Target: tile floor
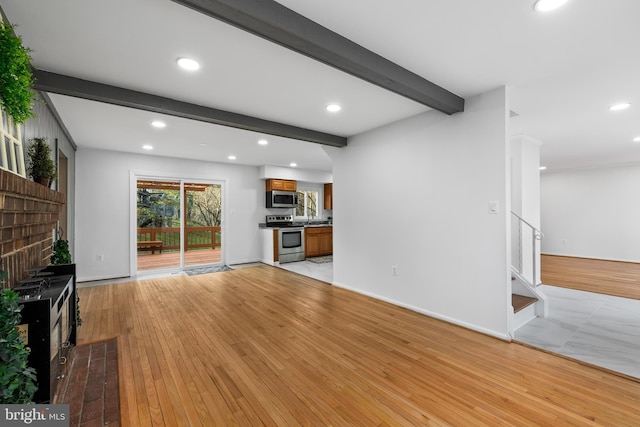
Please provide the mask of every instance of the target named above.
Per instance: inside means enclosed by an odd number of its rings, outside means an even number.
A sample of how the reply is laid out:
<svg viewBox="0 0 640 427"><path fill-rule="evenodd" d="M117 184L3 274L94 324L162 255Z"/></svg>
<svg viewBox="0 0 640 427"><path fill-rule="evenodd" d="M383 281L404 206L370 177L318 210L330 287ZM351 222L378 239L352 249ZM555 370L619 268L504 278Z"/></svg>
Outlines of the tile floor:
<svg viewBox="0 0 640 427"><path fill-rule="evenodd" d="M542 285L541 289L549 298L549 316L545 318L537 318L517 330L515 334L515 340L628 375L640 378L640 301L564 288ZM315 264L307 261L279 264L281 268L332 284L333 274L333 263Z"/></svg>
<svg viewBox="0 0 640 427"><path fill-rule="evenodd" d="M629 299L545 285L539 287L549 298L549 315L545 318L537 318L516 330L515 340L628 375L640 378L640 300Z"/></svg>
<svg viewBox="0 0 640 427"><path fill-rule="evenodd" d="M289 271L295 272L312 278L332 284L333 280L333 264L332 262L321 264L314 263L304 260L306 261L302 261L280 264L279 267Z"/></svg>

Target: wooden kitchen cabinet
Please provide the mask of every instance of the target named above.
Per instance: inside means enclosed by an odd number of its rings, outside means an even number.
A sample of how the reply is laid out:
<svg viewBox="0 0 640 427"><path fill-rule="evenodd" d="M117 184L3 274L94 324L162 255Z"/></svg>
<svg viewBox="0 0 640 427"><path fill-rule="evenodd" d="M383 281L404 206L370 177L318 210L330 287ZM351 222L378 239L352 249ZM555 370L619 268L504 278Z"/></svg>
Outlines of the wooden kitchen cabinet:
<svg viewBox="0 0 640 427"><path fill-rule="evenodd" d="M328 184L324 184L324 209L333 209L333 202L332 204L333 198L333 184L331 183L326 183Z"/></svg>
<svg viewBox="0 0 640 427"><path fill-rule="evenodd" d="M275 179L266 179L266 191L280 190L281 191L297 191L297 185L296 181L289 180Z"/></svg>
<svg viewBox="0 0 640 427"><path fill-rule="evenodd" d="M305 257L313 257L331 255L333 251L332 243L333 239L332 232L332 227L309 227L305 229Z"/></svg>
<svg viewBox="0 0 640 427"><path fill-rule="evenodd" d="M274 263L279 261L279 234L277 229L273 229L273 259Z"/></svg>

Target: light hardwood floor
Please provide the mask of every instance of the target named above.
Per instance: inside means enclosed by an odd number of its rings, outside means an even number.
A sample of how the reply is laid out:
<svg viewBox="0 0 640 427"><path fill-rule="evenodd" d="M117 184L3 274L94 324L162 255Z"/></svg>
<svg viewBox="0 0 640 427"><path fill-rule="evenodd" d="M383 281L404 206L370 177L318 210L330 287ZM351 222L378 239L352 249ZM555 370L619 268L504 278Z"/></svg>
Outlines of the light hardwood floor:
<svg viewBox="0 0 640 427"><path fill-rule="evenodd" d="M541 279L544 284L634 299L640 299L640 264L636 263L612 261L561 256L541 255Z"/></svg>
<svg viewBox="0 0 640 427"><path fill-rule="evenodd" d="M178 276L79 289L83 323L79 330L79 344L118 337L122 426L220 426L233 425L256 426L312 426L515 425L589 425L640 426L640 383L524 346L495 339L278 268L261 266L198 276Z"/></svg>

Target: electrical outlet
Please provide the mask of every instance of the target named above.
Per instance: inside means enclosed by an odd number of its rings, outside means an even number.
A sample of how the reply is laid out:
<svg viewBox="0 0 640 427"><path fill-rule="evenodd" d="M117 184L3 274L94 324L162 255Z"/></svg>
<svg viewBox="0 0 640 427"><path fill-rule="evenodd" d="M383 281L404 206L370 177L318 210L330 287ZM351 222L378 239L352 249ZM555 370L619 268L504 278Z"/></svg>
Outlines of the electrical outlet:
<svg viewBox="0 0 640 427"><path fill-rule="evenodd" d="M396 265L392 265L391 268L391 272L392 276L397 276L397 267Z"/></svg>
<svg viewBox="0 0 640 427"><path fill-rule="evenodd" d="M96 257L97 261L101 262L104 261L104 254L98 254Z"/></svg>
<svg viewBox="0 0 640 427"><path fill-rule="evenodd" d="M567 244L567 240L566 239L562 239L562 244L565 245Z"/></svg>

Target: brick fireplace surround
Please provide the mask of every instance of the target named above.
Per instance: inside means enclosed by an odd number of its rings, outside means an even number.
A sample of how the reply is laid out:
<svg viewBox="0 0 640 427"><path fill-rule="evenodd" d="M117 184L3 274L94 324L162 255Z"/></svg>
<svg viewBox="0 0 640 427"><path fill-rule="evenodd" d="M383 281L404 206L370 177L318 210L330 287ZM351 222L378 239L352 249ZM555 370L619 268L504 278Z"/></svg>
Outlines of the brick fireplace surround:
<svg viewBox="0 0 640 427"><path fill-rule="evenodd" d="M65 195L34 182L0 169L0 254L2 262L0 269L8 272L8 280L3 287L13 287L20 280L26 277L29 269L50 264L51 248L53 240L53 232L57 226L61 209L65 202ZM70 405L70 426L119 426L119 413L117 359L117 343L115 339L105 342L93 343L74 348L70 362L71 370L60 391L60 395L54 397L56 403L65 403Z"/></svg>
<svg viewBox="0 0 640 427"><path fill-rule="evenodd" d="M36 267L50 264L51 248L53 237L53 232L57 226L61 209L65 202L65 196L61 193L6 171L0 169L0 255L2 262L0 269L8 272L8 280L3 287L12 287L27 276L26 270Z"/></svg>

